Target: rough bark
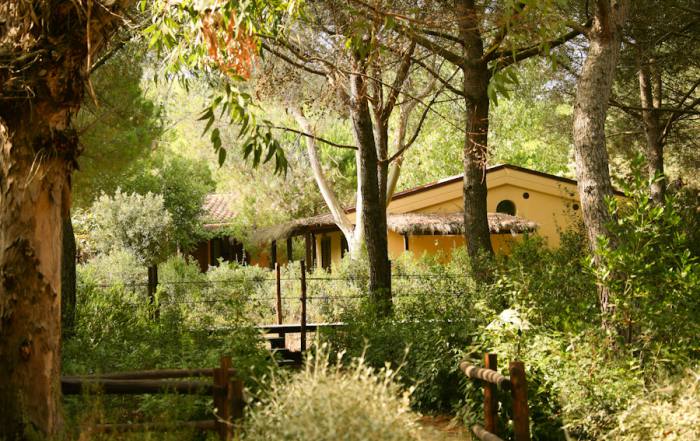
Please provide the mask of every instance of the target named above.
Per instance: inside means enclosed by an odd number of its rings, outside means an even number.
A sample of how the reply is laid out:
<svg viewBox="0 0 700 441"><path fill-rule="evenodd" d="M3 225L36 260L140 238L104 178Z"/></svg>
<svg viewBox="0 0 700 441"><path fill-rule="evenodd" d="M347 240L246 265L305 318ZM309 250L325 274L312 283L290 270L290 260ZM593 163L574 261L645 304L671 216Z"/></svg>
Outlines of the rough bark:
<svg viewBox="0 0 700 441"><path fill-rule="evenodd" d="M462 67L464 74L463 84L466 108L465 135L463 156L464 174L464 183L463 187L464 205L465 240L470 257L474 263L484 254L493 255L488 224L487 205L487 191L485 175L488 148L487 139L489 124L489 100L487 92L490 76L487 62L482 60L484 48L474 0L455 0L455 10L460 37L463 47L464 63Z"/></svg>
<svg viewBox="0 0 700 441"><path fill-rule="evenodd" d="M76 148L75 139L49 134L46 125L41 130L37 126L44 116L33 112L20 119L9 119L4 114L0 120L1 175L0 184L0 361L0 439L25 439L37 434L54 437L62 425L58 403L60 391L60 338L61 242L64 211L69 202L71 164L56 153L55 147L68 150Z"/></svg>
<svg viewBox="0 0 700 441"><path fill-rule="evenodd" d="M650 193L653 201L658 204L663 203L666 187L666 182L664 176L664 166L662 132L660 117L658 110L661 106L661 80L659 71L652 68L654 60L641 60L638 75L639 79L640 99L642 108L641 113L646 140L645 149L645 155L650 184Z"/></svg>
<svg viewBox="0 0 700 441"><path fill-rule="evenodd" d="M612 241L606 225L611 219L605 199L614 195L609 172L609 163L605 135L605 124L611 90L615 69L619 56L622 31L628 5L626 0L597 0L596 5L596 13L591 27L588 33L589 45L587 55L577 84L573 120L573 131L577 179L577 183L584 221L591 248L596 255L598 239L602 237ZM605 315L611 307L608 290L600 286L599 291L601 309Z"/></svg>
<svg viewBox="0 0 700 441"><path fill-rule="evenodd" d="M384 197L379 194L378 162L377 151L367 94L367 85L362 75L353 73L349 76L350 86L350 112L353 128L353 133L358 150L362 200L364 207L364 227L369 267L369 288L379 315L387 315L391 313L391 283L390 264L388 258L386 206L382 202ZM354 71L361 72L361 67L357 66Z"/></svg>
<svg viewBox="0 0 700 441"><path fill-rule="evenodd" d="M76 133L71 128L71 117L78 109L83 99L86 74L90 60L104 45L115 26L121 24L119 10L127 6L129 0L115 1L92 8L94 2L49 0L28 2L20 0L0 1L0 57L3 61L0 67L0 380L0 439L14 440L49 439L57 436L62 426L59 402L60 392L61 276L62 220L67 216L70 203L70 177L79 151Z"/></svg>
<svg viewBox="0 0 700 441"><path fill-rule="evenodd" d="M76 241L72 224L70 213L63 218L62 239L61 274L61 311L62 337L65 338L72 335L75 322L77 296L76 295Z"/></svg>

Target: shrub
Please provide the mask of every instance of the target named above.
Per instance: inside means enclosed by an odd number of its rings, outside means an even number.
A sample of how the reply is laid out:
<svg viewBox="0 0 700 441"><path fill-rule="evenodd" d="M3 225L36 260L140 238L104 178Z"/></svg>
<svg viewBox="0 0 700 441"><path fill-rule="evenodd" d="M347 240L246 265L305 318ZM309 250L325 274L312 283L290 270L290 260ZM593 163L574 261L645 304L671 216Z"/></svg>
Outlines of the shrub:
<svg viewBox="0 0 700 441"><path fill-rule="evenodd" d="M341 329L326 332L324 336L337 351L345 351L351 356L357 357L362 356L368 365L377 368L387 365L395 369L401 366L401 375L396 379L408 387L415 386L411 402L414 408L423 411L450 411L462 401L463 394L459 385L462 378L458 370L458 363L463 349L468 346L486 311L490 311L490 300L483 301L475 294L474 281L462 272L463 258L458 256L450 265L441 264L439 257L425 257L415 260L409 255L394 261L393 299L394 313L392 317L378 317L370 302L363 296L345 305L338 318L348 324Z"/></svg>
<svg viewBox="0 0 700 441"><path fill-rule="evenodd" d="M94 220L94 229L91 233L97 250L103 253L107 254L116 249L125 249L129 251L138 259L141 264L148 266L157 264L166 259L172 249L172 219L169 213L165 210L162 196L149 193L144 195L134 194L129 195L119 190L111 197L104 194L97 199L91 209L92 216Z"/></svg>
<svg viewBox="0 0 700 441"><path fill-rule="evenodd" d="M269 392L252 411L244 439L250 441L301 440L318 441L342 439L346 441L399 441L420 439L420 431L416 421L417 416L411 413L409 406L409 391L402 390L395 381L396 371L389 369L376 370L366 365L362 359L355 359L346 368L342 363L330 364L327 350L321 349L315 358L308 359L304 370L287 381L275 380Z"/></svg>
<svg viewBox="0 0 700 441"><path fill-rule="evenodd" d="M599 262L597 266L591 262L599 281L610 289L610 301L614 306L614 311L608 319L626 343L635 346L647 363L655 363L658 359L683 357L697 355L700 350L700 324L697 319L700 314L700 261L693 253L683 227L684 219L689 216L681 210L695 212L695 207L684 207L673 194L669 194L663 204L657 205L648 198L648 183L641 170L642 164L639 159L633 164L631 181L621 183L627 196L625 200L611 199L608 206L616 219L608 225L612 239L599 238Z"/></svg>
<svg viewBox="0 0 700 441"><path fill-rule="evenodd" d="M644 441L652 439L661 439L669 441L700 439L700 370L690 371L679 381L674 381L637 400L628 408L618 416L618 426L607 437L620 441Z"/></svg>

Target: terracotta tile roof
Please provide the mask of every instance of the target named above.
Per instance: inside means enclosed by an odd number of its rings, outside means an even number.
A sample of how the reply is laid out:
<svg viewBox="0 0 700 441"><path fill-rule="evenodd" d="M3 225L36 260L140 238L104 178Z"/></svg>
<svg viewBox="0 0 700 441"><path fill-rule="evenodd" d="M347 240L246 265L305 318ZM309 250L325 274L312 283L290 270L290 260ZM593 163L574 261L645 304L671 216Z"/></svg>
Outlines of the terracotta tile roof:
<svg viewBox="0 0 700 441"><path fill-rule="evenodd" d="M237 195L230 193L220 193L216 194L210 194L206 196L203 205L204 215L203 213L205 227L214 227L219 225L231 223L236 218L237 214L232 208L237 198Z"/></svg>

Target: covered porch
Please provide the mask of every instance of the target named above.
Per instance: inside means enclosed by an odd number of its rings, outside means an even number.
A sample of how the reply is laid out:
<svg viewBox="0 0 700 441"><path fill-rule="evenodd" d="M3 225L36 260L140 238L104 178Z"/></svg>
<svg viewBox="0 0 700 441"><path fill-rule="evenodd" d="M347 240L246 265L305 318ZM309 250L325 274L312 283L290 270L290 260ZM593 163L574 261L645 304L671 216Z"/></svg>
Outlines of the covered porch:
<svg viewBox="0 0 700 441"><path fill-rule="evenodd" d="M294 260L293 238L298 237L303 238L304 258L309 264L307 268L322 268L329 271L333 264L338 264L348 250L347 241L329 213L297 220L259 230L254 235L256 242L267 249L265 253L266 259L261 258L260 263L273 268L276 263L281 264ZM451 213L399 213L389 214L387 218L389 258L395 259L405 252L411 252L416 256L439 253L444 260L448 260L453 249L465 246L463 212ZM536 231L537 223L504 213L488 213L488 219L492 245L498 254L508 254L513 242L520 234ZM280 251L281 244L287 245L283 255Z"/></svg>

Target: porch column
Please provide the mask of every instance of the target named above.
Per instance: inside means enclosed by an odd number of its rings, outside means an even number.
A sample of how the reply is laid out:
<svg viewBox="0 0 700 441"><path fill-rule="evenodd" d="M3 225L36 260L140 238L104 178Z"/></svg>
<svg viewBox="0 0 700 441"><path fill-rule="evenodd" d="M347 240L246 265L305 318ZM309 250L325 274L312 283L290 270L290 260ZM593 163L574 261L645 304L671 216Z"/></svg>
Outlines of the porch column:
<svg viewBox="0 0 700 441"><path fill-rule="evenodd" d="M312 251L312 243L311 245L312 238L312 234L310 233L306 233L305 236L305 262L307 263L306 270L309 271L311 267L312 269L313 264Z"/></svg>
<svg viewBox="0 0 700 441"><path fill-rule="evenodd" d="M274 239L271 243L270 258L270 264L269 262L270 269L274 269L277 262L277 245L275 240Z"/></svg>
<svg viewBox="0 0 700 441"><path fill-rule="evenodd" d="M405 233L404 235L403 233L404 251L409 251L409 237L408 233Z"/></svg>

